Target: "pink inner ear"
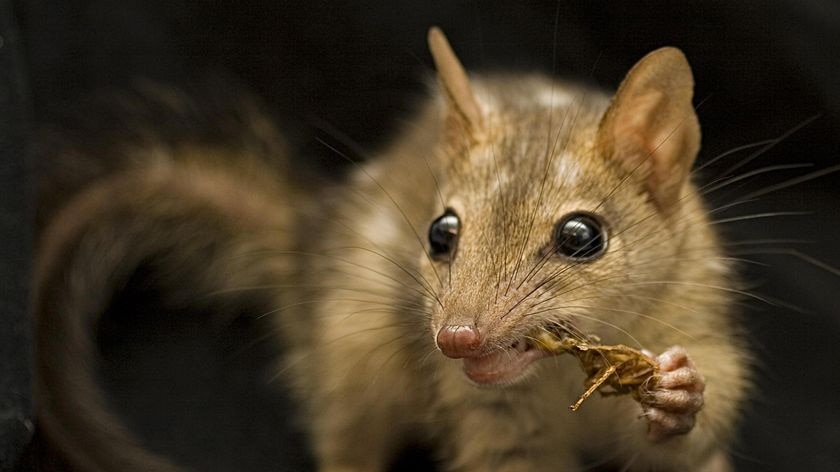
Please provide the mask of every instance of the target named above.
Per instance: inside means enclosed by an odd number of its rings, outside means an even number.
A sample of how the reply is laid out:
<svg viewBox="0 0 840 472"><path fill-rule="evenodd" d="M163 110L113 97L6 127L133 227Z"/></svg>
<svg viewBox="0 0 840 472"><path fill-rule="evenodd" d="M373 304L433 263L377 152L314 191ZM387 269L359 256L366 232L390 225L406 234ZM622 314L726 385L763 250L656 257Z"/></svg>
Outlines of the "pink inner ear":
<svg viewBox="0 0 840 472"><path fill-rule="evenodd" d="M693 109L684 110L661 90L649 89L641 93L621 97L610 117L612 136L612 157L621 161L626 170L646 180L646 184L653 199L661 209L668 210L678 199L680 190L696 153L699 134Z"/></svg>
<svg viewBox="0 0 840 472"><path fill-rule="evenodd" d="M638 175L647 175L651 173L657 173L657 146L664 138L659 131L656 123L663 100L663 94L655 90L645 94L626 98L613 115L612 135L614 148L613 156L621 161L627 171L634 172Z"/></svg>

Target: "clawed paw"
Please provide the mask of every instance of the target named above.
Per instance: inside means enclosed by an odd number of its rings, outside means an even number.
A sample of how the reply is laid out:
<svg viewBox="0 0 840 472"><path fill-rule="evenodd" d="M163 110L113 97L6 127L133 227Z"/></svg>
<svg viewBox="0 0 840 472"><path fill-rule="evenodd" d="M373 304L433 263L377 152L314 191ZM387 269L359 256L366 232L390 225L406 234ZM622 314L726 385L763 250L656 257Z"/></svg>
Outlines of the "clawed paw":
<svg viewBox="0 0 840 472"><path fill-rule="evenodd" d="M705 380L696 368L685 349L674 345L656 358L660 367L660 374L656 385L642 401L644 416L649 423L648 437L651 441L659 442L676 435L686 434L694 427L696 414L703 406L704 398Z"/></svg>

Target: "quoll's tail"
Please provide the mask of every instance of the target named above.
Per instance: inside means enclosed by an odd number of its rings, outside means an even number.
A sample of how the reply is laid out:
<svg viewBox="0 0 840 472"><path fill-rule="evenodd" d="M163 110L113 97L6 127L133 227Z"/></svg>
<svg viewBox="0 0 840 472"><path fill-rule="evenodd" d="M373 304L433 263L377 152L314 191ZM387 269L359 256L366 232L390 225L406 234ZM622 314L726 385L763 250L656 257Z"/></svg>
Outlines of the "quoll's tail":
<svg viewBox="0 0 840 472"><path fill-rule="evenodd" d="M46 205L48 215L40 215L40 235L34 288L36 323L36 399L38 406L38 424L48 442L78 471L170 471L183 470L170 460L147 450L119 417L99 383L97 327L115 295L140 268L151 271L165 303L206 305L217 313L234 312L235 297L215 297L206 295L248 285L278 284L288 271L282 257L254 258L261 251L288 248L289 205L277 206L276 201L295 201L299 195L281 179L283 175L271 161L283 150L258 139L253 146L232 147L206 146L200 141L156 139L161 135L150 132L145 136L156 136L149 142L123 143L123 153L132 153L132 162L99 173L74 189L67 203ZM273 155L265 160L260 154ZM95 162L89 153L84 157Z"/></svg>

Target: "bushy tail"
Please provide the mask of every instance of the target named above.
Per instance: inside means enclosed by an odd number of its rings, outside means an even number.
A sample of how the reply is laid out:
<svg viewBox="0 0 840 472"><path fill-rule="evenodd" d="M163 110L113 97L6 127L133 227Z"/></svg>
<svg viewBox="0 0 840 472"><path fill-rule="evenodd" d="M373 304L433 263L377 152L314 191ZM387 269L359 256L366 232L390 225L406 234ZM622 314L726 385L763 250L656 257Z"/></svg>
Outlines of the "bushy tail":
<svg viewBox="0 0 840 472"><path fill-rule="evenodd" d="M36 396L39 426L47 439L75 469L87 471L174 471L183 470L168 459L147 450L119 417L100 385L98 366L97 325L116 294L140 268L152 271L167 303L205 304L220 314L232 298L205 296L241 286L279 284L289 271L282 257L265 257L266 251L288 250L291 236L286 232L298 194L263 159L253 159L254 149L222 149L214 146L169 144L152 149L134 146L136 163L102 173L72 192L68 202L52 205L46 218L42 218L34 290L36 325ZM145 162L137 155L152 153Z"/></svg>

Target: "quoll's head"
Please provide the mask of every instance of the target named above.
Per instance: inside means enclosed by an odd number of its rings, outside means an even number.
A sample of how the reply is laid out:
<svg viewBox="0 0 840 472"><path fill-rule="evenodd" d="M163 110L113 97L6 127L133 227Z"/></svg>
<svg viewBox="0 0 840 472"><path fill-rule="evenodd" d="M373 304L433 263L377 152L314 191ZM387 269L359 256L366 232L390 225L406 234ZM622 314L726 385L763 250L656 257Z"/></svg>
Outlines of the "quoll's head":
<svg viewBox="0 0 840 472"><path fill-rule="evenodd" d="M526 376L535 361L546 356L530 339L539 330L563 326L615 340L641 315L662 287L644 282L666 279L677 267L682 242L693 223L691 208L697 197L687 179L699 147L700 131L692 103L693 77L681 51L667 47L650 53L631 69L612 101L600 92L561 84L538 76L485 78L471 82L440 30L433 28L429 34L430 48L436 64L444 109L444 130L437 157L443 161L439 207L428 222L428 252L420 262L425 279L433 282L438 301L429 300L432 336L442 355L463 360L465 372L472 381L484 385L510 384Z"/></svg>

